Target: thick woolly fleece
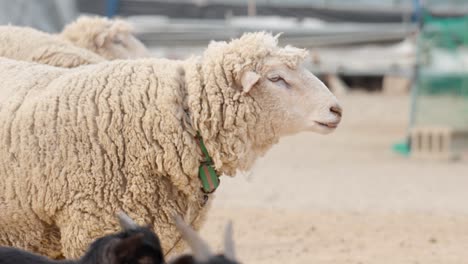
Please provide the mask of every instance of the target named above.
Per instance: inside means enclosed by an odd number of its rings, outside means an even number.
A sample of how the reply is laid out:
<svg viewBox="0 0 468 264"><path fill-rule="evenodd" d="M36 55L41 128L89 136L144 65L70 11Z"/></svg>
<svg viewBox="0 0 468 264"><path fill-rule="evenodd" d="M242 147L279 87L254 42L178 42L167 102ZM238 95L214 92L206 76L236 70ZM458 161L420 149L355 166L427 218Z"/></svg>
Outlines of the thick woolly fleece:
<svg viewBox="0 0 468 264"><path fill-rule="evenodd" d="M60 37L71 42L78 47L84 48L94 52L105 58L110 60L117 59L132 59L150 57L150 53L141 41L138 40L133 34L133 28L131 24L123 20L117 19L108 19L104 17L96 16L81 16L75 21L67 25L60 34Z"/></svg>
<svg viewBox="0 0 468 264"><path fill-rule="evenodd" d="M56 36L27 27L7 26L0 26L0 57L3 57L17 60L41 63L59 67L63 67L70 68L82 65L98 63L106 59L88 50L75 46L71 43Z"/></svg>
<svg viewBox="0 0 468 264"><path fill-rule="evenodd" d="M198 230L210 204L203 206L203 195L197 171L203 156L194 138L196 131L200 132L219 172L223 174L234 175L236 171L249 169L254 161L278 140L266 109L261 109L253 98L242 93L238 87L240 72L259 67L260 61L277 49L275 37L258 32L228 43L210 45L202 57L179 61L152 59L107 62L70 69L50 67L43 65L0 59L0 89L13 86L14 93L0 103L0 238L0 244L20 247L53 257L63 255L69 258L81 255L89 242L98 237L116 231L115 211L124 210L139 224L151 223L161 238L164 252L178 252L183 244L172 220L173 212L183 215ZM296 63L290 57L286 63Z"/></svg>

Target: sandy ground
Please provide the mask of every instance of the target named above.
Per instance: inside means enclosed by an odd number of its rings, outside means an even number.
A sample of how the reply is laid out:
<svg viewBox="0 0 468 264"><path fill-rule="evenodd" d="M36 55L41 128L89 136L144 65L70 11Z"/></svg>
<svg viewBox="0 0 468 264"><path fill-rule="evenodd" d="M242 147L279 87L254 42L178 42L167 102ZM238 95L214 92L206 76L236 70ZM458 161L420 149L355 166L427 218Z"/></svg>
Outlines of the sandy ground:
<svg viewBox="0 0 468 264"><path fill-rule="evenodd" d="M405 137L409 102L408 96L392 96L353 94L340 98L345 110L343 122L337 131L330 135L302 134L285 139L272 149L265 158L258 162L252 173L231 178L224 177L208 219L201 233L216 249L220 250L224 225L230 219L234 221L235 235L239 258L245 263L354 263L358 264L373 263L468 263L468 161L449 162L417 161L398 156L391 151L391 145Z"/></svg>

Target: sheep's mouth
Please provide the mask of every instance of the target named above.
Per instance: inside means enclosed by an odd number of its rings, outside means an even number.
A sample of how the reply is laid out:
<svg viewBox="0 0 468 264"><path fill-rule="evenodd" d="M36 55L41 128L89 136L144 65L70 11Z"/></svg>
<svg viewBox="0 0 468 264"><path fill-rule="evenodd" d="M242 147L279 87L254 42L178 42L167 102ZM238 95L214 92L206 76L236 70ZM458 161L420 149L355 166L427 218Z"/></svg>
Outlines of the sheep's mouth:
<svg viewBox="0 0 468 264"><path fill-rule="evenodd" d="M334 129L338 127L339 121L335 122L330 122L326 123L315 121L320 127L329 128Z"/></svg>

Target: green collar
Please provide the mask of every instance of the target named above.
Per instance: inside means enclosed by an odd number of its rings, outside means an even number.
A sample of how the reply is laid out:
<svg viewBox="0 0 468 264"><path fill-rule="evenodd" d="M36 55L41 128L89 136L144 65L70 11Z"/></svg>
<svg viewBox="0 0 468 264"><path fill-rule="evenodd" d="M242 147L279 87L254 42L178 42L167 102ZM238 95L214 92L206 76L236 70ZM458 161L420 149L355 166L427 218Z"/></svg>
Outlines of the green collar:
<svg viewBox="0 0 468 264"><path fill-rule="evenodd" d="M199 167L199 177L202 183L202 188L203 192L208 194L212 193L216 190L220 183L219 177L216 173L213 161L208 152L201 136L199 132L197 132L196 139L199 146L205 158L201 163Z"/></svg>

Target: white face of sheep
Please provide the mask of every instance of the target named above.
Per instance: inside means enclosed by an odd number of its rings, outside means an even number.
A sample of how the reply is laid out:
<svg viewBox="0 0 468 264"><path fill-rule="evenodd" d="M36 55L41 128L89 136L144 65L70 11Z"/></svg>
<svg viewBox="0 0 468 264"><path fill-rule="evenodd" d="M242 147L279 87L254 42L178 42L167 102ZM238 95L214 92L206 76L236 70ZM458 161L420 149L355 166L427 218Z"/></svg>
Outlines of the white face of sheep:
<svg viewBox="0 0 468 264"><path fill-rule="evenodd" d="M268 119L271 121L275 131L281 135L289 135L304 131L310 131L325 134L332 132L336 129L341 120L342 110L336 98L325 85L302 64L297 65L294 69L289 67L278 58L272 57L265 60L261 69L256 72L250 71L244 72L241 78L242 85L244 92L248 92L260 106L263 109L268 109Z"/></svg>

